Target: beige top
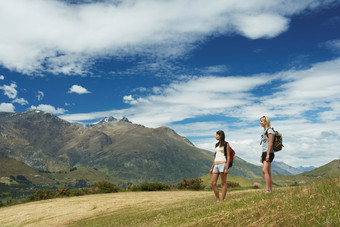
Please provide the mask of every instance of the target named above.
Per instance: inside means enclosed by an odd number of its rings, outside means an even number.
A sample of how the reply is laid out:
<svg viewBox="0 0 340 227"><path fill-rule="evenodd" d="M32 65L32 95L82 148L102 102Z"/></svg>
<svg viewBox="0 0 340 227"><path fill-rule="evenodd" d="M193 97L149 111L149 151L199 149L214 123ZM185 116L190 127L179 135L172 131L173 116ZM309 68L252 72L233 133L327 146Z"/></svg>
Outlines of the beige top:
<svg viewBox="0 0 340 227"><path fill-rule="evenodd" d="M226 158L224 154L224 146L220 147L216 147L215 150L216 155L215 158L214 162L217 163L225 163L227 162Z"/></svg>

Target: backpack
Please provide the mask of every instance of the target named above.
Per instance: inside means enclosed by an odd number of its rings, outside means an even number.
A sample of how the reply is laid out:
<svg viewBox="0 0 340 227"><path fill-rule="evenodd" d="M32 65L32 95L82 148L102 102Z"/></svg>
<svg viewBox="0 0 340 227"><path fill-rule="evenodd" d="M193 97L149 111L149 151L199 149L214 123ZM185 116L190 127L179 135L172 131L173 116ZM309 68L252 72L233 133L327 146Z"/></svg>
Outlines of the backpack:
<svg viewBox="0 0 340 227"><path fill-rule="evenodd" d="M230 151L230 160L228 170L231 166L232 167L235 154L235 152L231 147L229 143ZM225 157L227 157L227 153L226 148L228 146L224 146L224 153Z"/></svg>
<svg viewBox="0 0 340 227"><path fill-rule="evenodd" d="M272 130L274 131L273 148L274 152L277 152L283 149L281 148L284 147L283 142L282 134L278 131L275 131L273 127ZM266 132L267 138L268 136L268 129Z"/></svg>

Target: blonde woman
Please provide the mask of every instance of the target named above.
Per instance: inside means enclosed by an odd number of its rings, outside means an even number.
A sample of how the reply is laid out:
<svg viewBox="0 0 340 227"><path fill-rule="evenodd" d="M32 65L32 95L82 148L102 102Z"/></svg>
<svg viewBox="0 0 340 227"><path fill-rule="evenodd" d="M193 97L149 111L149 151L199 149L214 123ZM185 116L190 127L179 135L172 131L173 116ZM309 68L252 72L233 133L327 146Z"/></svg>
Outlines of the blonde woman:
<svg viewBox="0 0 340 227"><path fill-rule="evenodd" d="M272 186L271 165L272 160L273 162L274 157L273 142L274 136L274 132L271 126L269 117L265 116L264 116L260 118L260 124L264 129L262 134L261 137L262 153L260 161L263 165L262 170L264 176L266 187L266 193L271 193L272 191Z"/></svg>
<svg viewBox="0 0 340 227"><path fill-rule="evenodd" d="M230 160L230 149L229 145L225 140L225 136L224 131L220 130L216 132L216 140L219 140L218 141L215 146L215 156L214 161L210 170L210 174L212 175L211 182L212 187L216 198L216 201L220 201L219 193L217 185L217 181L220 174L222 190L222 201L224 200L227 192L227 177Z"/></svg>

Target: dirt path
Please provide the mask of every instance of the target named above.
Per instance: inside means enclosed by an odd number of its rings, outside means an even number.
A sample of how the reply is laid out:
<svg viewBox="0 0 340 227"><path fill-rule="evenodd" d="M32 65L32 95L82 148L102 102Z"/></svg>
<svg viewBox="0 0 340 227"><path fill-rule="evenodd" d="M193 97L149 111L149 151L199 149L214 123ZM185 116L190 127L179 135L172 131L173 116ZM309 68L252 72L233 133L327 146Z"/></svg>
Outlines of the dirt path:
<svg viewBox="0 0 340 227"><path fill-rule="evenodd" d="M162 205L177 202L189 198L212 196L212 192L200 191L196 192L190 191L168 191L166 192L130 192L103 194L67 198L63 198L33 202L2 208L0 208L0 226L64 226L68 223L93 216L109 213L124 208L149 205Z"/></svg>

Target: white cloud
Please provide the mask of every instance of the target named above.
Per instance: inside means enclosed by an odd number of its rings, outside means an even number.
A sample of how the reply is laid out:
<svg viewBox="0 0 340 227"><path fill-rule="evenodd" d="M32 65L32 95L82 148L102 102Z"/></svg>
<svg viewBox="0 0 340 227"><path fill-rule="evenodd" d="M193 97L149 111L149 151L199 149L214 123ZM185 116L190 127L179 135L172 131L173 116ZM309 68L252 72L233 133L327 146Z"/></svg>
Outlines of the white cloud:
<svg viewBox="0 0 340 227"><path fill-rule="evenodd" d="M39 110L53 114L63 114L68 111L62 108L56 108L53 106L46 104L41 104L38 106L33 106L33 104L30 108L30 110Z"/></svg>
<svg viewBox="0 0 340 227"><path fill-rule="evenodd" d="M276 159L295 166L304 165L310 165L319 166L339 157L339 150L333 148L340 147L340 136L336 133L340 127L340 79L339 75L340 69L340 58L334 60L315 64L308 69L302 70L290 70L270 75L260 74L247 77L219 77L215 76L197 77L185 77L169 84L152 89L150 94L137 98L130 95L124 97L128 101L137 102L128 109L82 114L72 114L60 116L65 120L74 121L92 120L106 116L127 116L132 122L145 125L149 127L169 126L177 131L181 135L192 138L193 143L204 149L212 150L210 146L215 143L214 135L218 129L226 130L227 138L241 157L248 161L259 165L259 154L260 150L259 143L262 130L259 124L259 116L268 115L273 119L273 127L283 133L284 137L285 149L277 155ZM181 121L198 117L209 119L210 115L212 120L217 116L228 119L224 122L198 121L189 124ZM264 94L257 93L258 90L266 90ZM320 157L319 153L327 153L327 156Z"/></svg>
<svg viewBox="0 0 340 227"><path fill-rule="evenodd" d="M266 1L262 0L258 1L248 0L241 1L201 0L181 0L163 1L145 0L105 1L83 4L69 4L55 0L46 1L42 0L25 1L21 0L1 0L0 5L0 26L2 30L0 38L0 64L9 69L28 74L45 71L54 73L75 74L84 74L95 58L108 57L122 57L138 54L153 58L175 58L184 54L194 48L197 41L201 41L212 35L237 33L251 39L275 37L288 29L290 17L306 10L318 8L337 1L322 1L312 0L296 1L290 0Z"/></svg>
<svg viewBox="0 0 340 227"><path fill-rule="evenodd" d="M6 85L0 86L0 90L3 90L4 91L4 95L8 96L11 99L15 99L17 96L17 89L16 91L17 86L16 83L12 83L11 85Z"/></svg>
<svg viewBox="0 0 340 227"><path fill-rule="evenodd" d="M139 103L131 96L133 95L128 95L130 96L124 96L123 99L124 103L134 104Z"/></svg>
<svg viewBox="0 0 340 227"><path fill-rule="evenodd" d="M28 101L23 98L16 98L16 99L11 102L13 103L17 103L21 105L25 105L29 104Z"/></svg>
<svg viewBox="0 0 340 227"><path fill-rule="evenodd" d="M42 100L44 96L44 92L40 91L37 91L38 94L36 96L39 102L40 101Z"/></svg>
<svg viewBox="0 0 340 227"><path fill-rule="evenodd" d="M77 85L73 85L69 90L68 94L69 93L76 93L81 95L82 94L92 93L89 91L85 88L81 86Z"/></svg>
<svg viewBox="0 0 340 227"><path fill-rule="evenodd" d="M0 80L4 80L5 77L2 75L0 75Z"/></svg>
<svg viewBox="0 0 340 227"><path fill-rule="evenodd" d="M236 16L237 25L236 28L238 30L245 36L252 39L265 38L272 38L276 36L284 31L288 29L288 24L289 20L281 15L272 14L247 15L243 15Z"/></svg>
<svg viewBox="0 0 340 227"><path fill-rule="evenodd" d="M213 66L209 66L204 68L200 70L201 72L207 75L212 75L218 73L225 73L229 71L229 68L227 66L223 65L215 65Z"/></svg>
<svg viewBox="0 0 340 227"><path fill-rule="evenodd" d="M14 112L15 108L13 104L11 103L0 103L0 112Z"/></svg>
<svg viewBox="0 0 340 227"><path fill-rule="evenodd" d="M336 53L340 53L340 39L336 39L334 40L330 40L320 46L323 46L331 50Z"/></svg>

